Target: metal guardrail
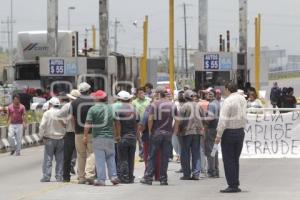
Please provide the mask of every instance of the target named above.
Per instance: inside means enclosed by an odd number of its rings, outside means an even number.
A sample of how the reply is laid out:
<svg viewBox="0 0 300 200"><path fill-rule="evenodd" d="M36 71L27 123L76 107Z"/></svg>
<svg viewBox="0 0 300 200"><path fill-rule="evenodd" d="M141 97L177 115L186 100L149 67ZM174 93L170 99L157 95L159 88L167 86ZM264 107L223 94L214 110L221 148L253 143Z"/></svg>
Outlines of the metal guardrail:
<svg viewBox="0 0 300 200"><path fill-rule="evenodd" d="M31 123L33 124L28 124L28 128L23 130L22 143L22 147L29 147L33 146L38 145L41 140L38 133L39 133L39 123ZM0 151L4 152L8 150L10 147L10 145L8 141L8 128L7 126L4 126L0 127Z"/></svg>

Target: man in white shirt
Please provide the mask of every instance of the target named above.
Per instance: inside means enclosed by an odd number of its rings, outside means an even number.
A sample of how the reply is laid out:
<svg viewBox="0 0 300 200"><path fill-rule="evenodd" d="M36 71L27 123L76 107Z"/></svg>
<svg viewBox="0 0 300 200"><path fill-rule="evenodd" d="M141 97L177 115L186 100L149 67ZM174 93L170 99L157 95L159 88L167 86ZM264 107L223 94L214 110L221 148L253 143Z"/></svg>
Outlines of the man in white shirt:
<svg viewBox="0 0 300 200"><path fill-rule="evenodd" d="M221 108L219 120L217 130L217 136L215 142L217 145L221 142L223 162L224 164L225 174L228 185L228 188L220 191L222 193L232 193L241 192L239 185L240 185L239 178L239 158L243 147L243 143L245 134L244 129L246 125L246 116L247 102L245 98L241 95L237 93L237 86L232 83L228 83L225 87L225 96L227 96Z"/></svg>
<svg viewBox="0 0 300 200"><path fill-rule="evenodd" d="M66 124L65 120L59 119L57 115L59 111L60 102L58 98L52 97L49 102L50 109L44 113L39 127L40 135L44 142L45 147L44 149L43 174L43 178L39 181L44 182L50 182L52 170L52 164L53 158L55 155L56 165L56 173L55 177L58 182L63 182L63 174L64 142L64 138L66 130Z"/></svg>
<svg viewBox="0 0 300 200"><path fill-rule="evenodd" d="M72 90L70 94L67 94L68 99L69 97L69 102L64 105L60 110L57 116L62 119L66 120L66 133L64 139L64 163L63 176L64 182L70 182L70 178L71 178L70 174L73 168L72 163L73 152L75 151L76 154L75 143L75 136L74 123L71 111L71 102L81 95L81 93L77 90Z"/></svg>

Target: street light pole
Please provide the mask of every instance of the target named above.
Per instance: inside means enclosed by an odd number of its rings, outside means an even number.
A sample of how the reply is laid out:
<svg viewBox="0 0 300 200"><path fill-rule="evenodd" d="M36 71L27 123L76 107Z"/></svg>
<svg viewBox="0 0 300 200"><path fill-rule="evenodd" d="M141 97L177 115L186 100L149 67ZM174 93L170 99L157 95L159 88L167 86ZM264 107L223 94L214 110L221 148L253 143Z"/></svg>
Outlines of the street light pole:
<svg viewBox="0 0 300 200"><path fill-rule="evenodd" d="M70 30L70 14L71 10L75 10L75 7L74 6L70 6L69 8L68 6L68 30Z"/></svg>

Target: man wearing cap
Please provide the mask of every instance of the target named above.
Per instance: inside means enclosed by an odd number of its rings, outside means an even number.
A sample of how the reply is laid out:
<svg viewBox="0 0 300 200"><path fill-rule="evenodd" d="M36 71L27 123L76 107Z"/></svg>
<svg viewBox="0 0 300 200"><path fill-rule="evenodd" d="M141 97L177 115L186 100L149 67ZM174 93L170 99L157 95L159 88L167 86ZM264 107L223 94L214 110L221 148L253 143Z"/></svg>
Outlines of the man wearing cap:
<svg viewBox="0 0 300 200"><path fill-rule="evenodd" d="M218 118L219 118L220 110L220 104L216 98L215 99L216 93L214 90L210 90L208 94L208 99L209 103L208 107L208 111L206 119L207 123L207 132L205 138L205 154L207 158L207 166L208 170L207 171L208 177L213 178L218 178L219 176L219 168L218 155L218 151L213 158L211 155L211 151L212 152L217 132Z"/></svg>
<svg viewBox="0 0 300 200"><path fill-rule="evenodd" d="M120 91L118 94L118 98L121 100L122 104L117 110L115 114L116 116L116 125L118 133L116 134L120 136L120 140L118 144L118 150L120 171L119 178L122 183L134 183L134 166L136 146L137 138L140 136L137 133L137 128L139 120L139 116L132 104L129 103L132 97L128 92L124 91Z"/></svg>
<svg viewBox="0 0 300 200"><path fill-rule="evenodd" d="M145 92L147 97L151 98L152 94L153 86L154 85L150 83L146 83L145 86Z"/></svg>
<svg viewBox="0 0 300 200"><path fill-rule="evenodd" d="M146 99L145 94L145 88L143 87L141 87L137 89L137 98L131 102L137 111L139 115L140 120L141 119L143 118L146 107L150 104L150 98L147 97ZM139 142L138 140L139 144L139 151L140 161L143 161L143 147L140 140Z"/></svg>
<svg viewBox="0 0 300 200"><path fill-rule="evenodd" d="M190 90L190 86L189 85L185 85L183 88L184 91Z"/></svg>
<svg viewBox="0 0 300 200"><path fill-rule="evenodd" d="M193 101L193 96L194 94L192 90L185 90L184 95L186 101L180 109L178 114L179 118L178 128L174 129L178 131L177 135L179 135L179 139L181 148L181 165L183 173L183 177L180 178L180 180L199 180L200 172L200 132L203 127L203 116L204 116L202 108ZM190 165L192 159L192 168Z"/></svg>
<svg viewBox="0 0 300 200"><path fill-rule="evenodd" d="M150 149L146 171L144 177L141 181L142 184L152 185L153 177L155 172L156 158L157 153L160 149L161 152L160 185L168 185L167 174L169 158L169 149L171 141L173 130L173 117L177 114L177 110L174 104L170 100L166 98L166 92L165 88L161 86L157 88L155 92L158 98L158 100L152 104L150 109L148 123L148 127L150 135Z"/></svg>
<svg viewBox="0 0 300 200"><path fill-rule="evenodd" d="M86 145L84 142L84 127L88 110L94 105L94 101L89 95L89 91L91 87L88 83L84 82L78 85L78 89L81 94L76 100L72 101L71 106L71 110L75 126L75 145L77 153L77 166L78 172L79 184L84 184L87 182L93 184L95 176L95 159L91 142L91 139Z"/></svg>
<svg viewBox="0 0 300 200"><path fill-rule="evenodd" d="M44 113L40 124L39 131L40 136L43 140L45 145L44 150L43 172L43 176L40 182L50 182L52 170L52 163L53 157L55 157L56 163L56 173L55 177L58 182L63 182L63 170L64 148L64 138L66 127L66 121L58 118L57 115L59 111L60 102L58 98L52 97L49 102L50 109Z"/></svg>
<svg viewBox="0 0 300 200"><path fill-rule="evenodd" d="M95 186L105 186L106 176L106 165L110 181L115 185L119 183L119 180L117 176L116 166L115 159L115 148L114 131L115 127L113 110L111 106L107 104L107 96L105 92L99 89L98 91L90 95L94 98L96 104L90 108L87 114L84 131L84 143L87 144L91 141L95 155L96 163L97 177L97 181L93 182ZM92 128L92 138L88 136L90 131Z"/></svg>
<svg viewBox="0 0 300 200"><path fill-rule="evenodd" d="M62 107L57 116L60 118L64 119L67 121L66 130L66 134L64 138L64 172L63 174L64 182L70 182L70 174L72 166L71 167L72 156L75 149L75 137L74 122L70 111L71 106L71 102L81 95L79 91L80 90L72 90L70 94L66 94L69 99L71 101L67 103Z"/></svg>
<svg viewBox="0 0 300 200"><path fill-rule="evenodd" d="M246 125L247 119L247 102L245 98L237 92L237 87L234 83L229 83L225 85L225 96L227 96L221 108L219 121L217 128L217 135L215 140L215 144L219 144L221 141L223 163L224 163L225 174L228 186L226 189L219 191L225 193L229 193L242 192L239 188L240 183L239 180L239 168L240 170L239 161L240 155L243 147L243 143L245 134L244 129Z"/></svg>
<svg viewBox="0 0 300 200"><path fill-rule="evenodd" d="M216 89L215 91L216 95L215 98L220 104L221 106L222 102L223 102L221 89Z"/></svg>

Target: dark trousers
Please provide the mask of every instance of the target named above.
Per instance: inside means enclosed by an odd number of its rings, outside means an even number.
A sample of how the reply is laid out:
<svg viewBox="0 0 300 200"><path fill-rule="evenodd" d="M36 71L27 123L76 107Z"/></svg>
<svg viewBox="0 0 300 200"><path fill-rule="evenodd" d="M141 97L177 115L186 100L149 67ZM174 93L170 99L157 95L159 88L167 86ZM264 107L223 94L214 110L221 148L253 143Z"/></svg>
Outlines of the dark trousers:
<svg viewBox="0 0 300 200"><path fill-rule="evenodd" d="M154 178L157 181L159 181L160 175L160 168L161 158L160 151L158 151L156 157L155 173ZM145 167L145 171L146 173L146 168L148 163L149 149L150 151L149 141L145 142L143 142L144 153L143 157L144 155Z"/></svg>
<svg viewBox="0 0 300 200"><path fill-rule="evenodd" d="M207 131L205 139L205 154L207 158L207 170L208 174L214 176L218 176L219 174L219 165L218 156L218 152L216 152L215 157L212 157L211 154L215 141L216 136L217 134L217 130L214 128L208 128Z"/></svg>
<svg viewBox="0 0 300 200"><path fill-rule="evenodd" d="M190 177L191 175L195 177L199 177L200 173L200 135L188 135L184 136L180 136L179 139L181 147L181 166L183 171L183 175L186 177ZM192 169L190 165L191 161L191 156L192 158Z"/></svg>
<svg viewBox="0 0 300 200"><path fill-rule="evenodd" d="M118 143L119 165L120 169L119 176L120 181L125 183L129 183L134 181L134 174L133 176L134 170L135 155L136 147L136 139L122 139L120 143Z"/></svg>
<svg viewBox="0 0 300 200"><path fill-rule="evenodd" d="M142 145L142 143L138 142L139 154L140 159L143 159L144 157L144 149Z"/></svg>
<svg viewBox="0 0 300 200"><path fill-rule="evenodd" d="M151 135L150 140L150 148L149 152L148 161L144 178L149 181L153 181L153 177L155 172L156 161L156 157L159 150L160 150L161 154L160 176L160 181L163 182L167 181L167 173L169 157L169 149L171 140L171 136L169 135L158 134L156 135Z"/></svg>
<svg viewBox="0 0 300 200"><path fill-rule="evenodd" d="M245 137L244 129L226 129L222 137L221 143L223 160L225 173L226 178L228 186L234 188L238 187L240 185L239 178L239 160L243 145L244 135Z"/></svg>
<svg viewBox="0 0 300 200"><path fill-rule="evenodd" d="M120 171L119 160L119 156L118 143L115 143L115 158L116 168L118 178L120 175Z"/></svg>
<svg viewBox="0 0 300 200"><path fill-rule="evenodd" d="M71 163L73 155L73 153L75 149L75 133L73 132L67 132L64 138L64 159L63 176L64 180L70 180Z"/></svg>

